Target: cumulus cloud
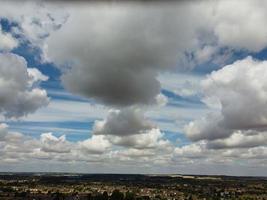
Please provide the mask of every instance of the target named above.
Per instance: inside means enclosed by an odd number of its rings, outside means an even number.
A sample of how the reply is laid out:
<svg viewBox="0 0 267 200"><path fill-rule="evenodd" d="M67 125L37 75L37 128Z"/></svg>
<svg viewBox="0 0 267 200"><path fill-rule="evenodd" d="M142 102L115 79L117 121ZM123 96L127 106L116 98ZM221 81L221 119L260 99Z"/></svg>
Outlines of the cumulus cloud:
<svg viewBox="0 0 267 200"><path fill-rule="evenodd" d="M204 154L207 153L205 147L206 146L202 143L195 143L187 145L180 147L176 147L174 150L174 156L177 157L181 157L195 159L200 159L206 156L208 156Z"/></svg>
<svg viewBox="0 0 267 200"><path fill-rule="evenodd" d="M30 73L27 69L27 64L24 58L14 54L10 53L1 53L0 56L0 111L5 117L12 118L18 118L34 112L39 108L47 105L49 100L46 91L33 86L32 84L37 80L40 80L40 76L38 79L33 73L32 69ZM43 74L41 80L46 80L47 78ZM39 72L36 74L41 75L41 73ZM39 70L35 69L35 73Z"/></svg>
<svg viewBox="0 0 267 200"><path fill-rule="evenodd" d="M267 43L267 30L264 25L266 23L267 15L265 11L267 6L266 2L262 2L261 0L254 0L256 1L246 0L241 2L237 0L233 1L222 1L217 2L214 6L213 16L214 24L214 33L218 39L220 46L227 46L232 47L238 49L245 49L256 52L261 50L266 47ZM239 8L237 13L236 9L237 6Z"/></svg>
<svg viewBox="0 0 267 200"><path fill-rule="evenodd" d="M232 130L226 128L221 124L222 116L214 113L210 113L200 119L193 121L189 123L185 126L184 130L188 138L192 140L193 141L197 141L205 139L208 140L212 140L220 138L224 138L229 136L232 134Z"/></svg>
<svg viewBox="0 0 267 200"><path fill-rule="evenodd" d="M214 60L218 63L224 62L224 57L218 57L222 48L230 51L241 50L257 52L267 47L266 27L266 4L261 1L220 1L186 2L168 5L130 4L121 4L117 3L107 6L103 4L79 4L82 6L63 6L66 11L58 12L58 3L24 3L14 7L11 3L2 3L0 10L0 18L4 17L17 23L19 27L13 27L12 31L43 50L43 59L54 62L63 72L62 80L65 87L72 92L98 101L107 105L115 106L121 110L111 112L105 120L96 122L91 138L77 143L67 141L64 136L57 137L52 134L42 134L40 140L30 138L18 133L7 133L5 125L0 125L0 133L8 141L1 141L1 153L3 160L28 159L54 159L60 161L75 161L98 162L107 160L141 162L146 164L167 162L170 166L179 160L180 162L196 160L203 163L231 161L237 159L262 159L266 159L266 124L267 120L266 109L266 63L248 58L224 67L208 76L202 85L204 96L203 100L208 106L215 105L217 110L199 120L193 121L185 128L187 136L194 141L202 141L176 148L172 156L172 144L164 137L164 133L146 118L141 110L121 107L157 103L161 105L166 104L166 98L159 94L162 87L184 97L199 95L199 84L201 77L169 75L160 79L162 72L194 68L188 60L194 60L193 65L197 65ZM38 82L48 79L37 70L28 67L21 57L7 53L0 61L8 64L0 64L0 112L9 117L20 117L26 115L47 104L48 99L45 91L38 88ZM159 119L166 117L180 119L178 115L190 116L203 114L195 109L180 109L178 114L172 106L162 110L151 110ZM17 46L12 42L12 34L1 31L0 42L4 36L7 41L5 49L9 50ZM76 107L68 106L73 110L77 111ZM236 13L236 6L241 10ZM17 67L2 67L13 65ZM21 68L16 65L25 66Z"/></svg>
<svg viewBox="0 0 267 200"><path fill-rule="evenodd" d="M191 12L193 8L185 4L173 5L163 5L163 7L151 6L144 6L133 4L116 4L110 7L88 4L83 7L73 6L67 21L58 31L54 33L48 38L46 51L47 57L58 64L66 64L70 65L70 69L63 75L62 79L66 88L75 93L98 100L103 103L111 105L121 106L137 104L150 104L154 102L156 97L160 91L160 85L156 77L158 72L175 68L180 59L182 59L184 51L189 47L194 46L195 29L198 25L197 14L192 14L192 18L197 21L190 22L196 26L192 28L184 17L186 13ZM81 26L81 24L89 24L89 26Z"/></svg>
<svg viewBox="0 0 267 200"><path fill-rule="evenodd" d="M149 120L147 119L139 108L133 107L125 108L121 110L111 111L105 120L101 121L96 121L94 125L92 133L96 136L105 136L105 139L109 141L111 144L125 147L138 149L155 148L159 148L164 146L167 147L171 145L169 141L163 138L164 134Z"/></svg>
<svg viewBox="0 0 267 200"><path fill-rule="evenodd" d="M167 148L171 146L171 143L167 140L163 138L164 135L159 129L155 128L141 134L132 135L123 137L116 136L112 136L108 135L107 137L112 144L121 146L133 148L137 149L141 149L160 148Z"/></svg>
<svg viewBox="0 0 267 200"><path fill-rule="evenodd" d="M205 95L205 99L215 99L221 104L221 112L223 116L223 124L228 127L237 129L256 128L267 125L267 108L266 110L267 90L266 85L267 83L265 78L267 74L266 65L267 67L267 61L258 61L250 57L248 57L242 60L237 61L230 65L228 65L217 71L212 73L207 79L203 81L203 88Z"/></svg>
<svg viewBox="0 0 267 200"><path fill-rule="evenodd" d="M79 142L78 144L80 149L87 154L89 153L98 154L104 153L107 149L111 147L111 143L106 139L104 135L92 135L92 137L83 141Z"/></svg>
<svg viewBox="0 0 267 200"><path fill-rule="evenodd" d="M150 104L156 102L155 98L160 93L160 84L155 76L162 71L189 66L185 59L194 59L201 63L209 60L219 53L220 48L243 49L250 51L261 51L267 44L265 24L267 19L265 10L267 5L258 0L254 1L246 0L241 3L237 1L222 1L213 2L209 1L193 2L184 2L165 4L144 4L140 3L134 4L128 3L124 4L116 3L111 5L82 3L78 5L59 3L49 3L45 2L33 3L25 3L15 7L13 3L4 2L0 13L2 17L6 17L18 23L21 31L31 42L42 48L45 58L59 65L64 64L70 67L64 74L62 78L65 87L73 92L99 101L106 104L120 106L139 104ZM240 8L239 12L235 11L236 6ZM193 58L189 56L193 52Z"/></svg>
<svg viewBox="0 0 267 200"><path fill-rule="evenodd" d="M256 60L251 57L246 58L235 62L211 73L202 83L202 87L204 94L204 100L208 105L212 102L217 102L219 109L212 114L207 115L200 119L191 122L185 126L186 135L193 141L204 140L211 140L208 144L208 148L218 149L229 148L246 148L266 145L266 137L267 115L266 105L267 99L267 84L266 80L267 72L267 61L260 61Z"/></svg>
<svg viewBox="0 0 267 200"><path fill-rule="evenodd" d="M52 133L42 133L40 137L41 146L41 150L45 152L65 153L69 153L71 150L69 142L66 141L65 135L63 135L59 137L54 136Z"/></svg>
<svg viewBox="0 0 267 200"><path fill-rule="evenodd" d="M245 131L240 131L240 130L235 132L230 136L228 138L216 140L208 143L208 148L215 149L219 149L240 148L247 148L261 146L267 145L267 136L266 132Z"/></svg>
<svg viewBox="0 0 267 200"><path fill-rule="evenodd" d="M154 126L152 122L145 118L145 117L141 110L133 107L134 108L125 108L121 110L117 111L110 111L109 115L107 117L104 121L96 121L94 125L93 132L93 134L98 135L108 135L125 136L139 134L146 132L148 130L152 129Z"/></svg>
<svg viewBox="0 0 267 200"><path fill-rule="evenodd" d="M128 4L122 5L118 4L108 7L103 5L85 4L81 7L75 6L66 9L69 13L69 17L66 23L48 38L46 52L47 57L58 64L68 64L71 68L61 77L66 88L75 93L98 100L103 103L119 106L138 104L150 104L155 102L155 98L160 91L160 85L156 77L157 73L175 68L184 68L184 52L194 52L194 59L201 63L210 60L223 47L253 51L258 51L264 48L267 44L265 24L266 20L265 6L259 1L243 1L241 6L239 1L230 2L220 1L213 3L205 1L200 3L194 2L181 3L158 6L148 6L140 4ZM240 12L234 11L237 6L242 8ZM253 31L260 27L262 31ZM81 24L89 24L89 26L81 26ZM202 35L210 35L208 38ZM190 12L190 18L187 17Z"/></svg>
<svg viewBox="0 0 267 200"><path fill-rule="evenodd" d="M189 144L175 148L166 142L159 142L151 148L137 148L137 146L132 146L113 148L113 144L108 141L107 136L101 135L93 135L91 138L77 142L68 141L64 136L57 137L52 133L43 133L39 139L24 135L20 133L8 131L6 125L1 125L0 130L5 128L5 139L0 140L0 151L1 165L6 165L10 166L13 164L20 167L25 166L25 163L33 164L38 169L41 165L43 169L53 169L58 165L67 167L61 170L71 169L69 167L71 162L71 168L85 165L85 173L89 170L93 170L96 166L101 167L101 170L114 170L115 168L120 170L126 170L131 166L136 166L135 171L138 167L138 172L142 172L146 167L150 171L156 168L161 169L163 165L166 171L173 172L177 171L177 167L179 168L183 166L187 169L191 166L198 169L198 174L203 166L207 167L208 171L213 169L221 163L223 167L227 166L232 167L236 166L236 162L242 162L243 167L242 170L247 167L251 170L251 166L255 166L258 173L264 174L266 170L261 170L266 168L266 147L256 147L240 148L236 149L232 148L227 150L221 149L207 149L207 142L198 142L194 144ZM154 135L161 135L159 130L154 130ZM246 133L249 136L254 133ZM48 164L49 168L46 168ZM87 168L93 166L92 168Z"/></svg>

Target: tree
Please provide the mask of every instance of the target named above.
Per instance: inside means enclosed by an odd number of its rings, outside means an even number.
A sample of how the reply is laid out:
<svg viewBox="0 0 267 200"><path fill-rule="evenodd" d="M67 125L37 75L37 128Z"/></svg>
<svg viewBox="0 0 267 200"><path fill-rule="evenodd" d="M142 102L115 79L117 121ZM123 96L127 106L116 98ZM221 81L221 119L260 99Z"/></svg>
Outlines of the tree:
<svg viewBox="0 0 267 200"><path fill-rule="evenodd" d="M125 200L134 200L135 198L135 194L132 192L127 191L125 196Z"/></svg>
<svg viewBox="0 0 267 200"><path fill-rule="evenodd" d="M101 199L105 200L108 200L109 198L107 191L104 191L102 195L104 197Z"/></svg>
<svg viewBox="0 0 267 200"><path fill-rule="evenodd" d="M124 200L124 196L123 193L120 192L120 191L116 189L117 190L114 190L111 196L111 200Z"/></svg>

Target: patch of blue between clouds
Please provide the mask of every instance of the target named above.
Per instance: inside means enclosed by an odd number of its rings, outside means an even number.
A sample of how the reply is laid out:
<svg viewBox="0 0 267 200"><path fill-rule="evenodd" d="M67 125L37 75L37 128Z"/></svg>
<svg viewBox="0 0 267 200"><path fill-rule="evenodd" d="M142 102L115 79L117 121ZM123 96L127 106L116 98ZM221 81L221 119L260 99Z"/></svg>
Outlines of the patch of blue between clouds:
<svg viewBox="0 0 267 200"><path fill-rule="evenodd" d="M164 131L164 134L165 138L172 142L175 146L180 147L191 143L191 141L187 139L185 135L182 133L178 132Z"/></svg>
<svg viewBox="0 0 267 200"><path fill-rule="evenodd" d="M89 100L76 95L74 95L64 90L60 80L61 72L57 69L53 63L45 63L41 62L41 51L38 47L34 47L28 40L20 35L13 34L13 36L21 42L18 47L12 50L12 53L16 54L23 57L27 62L28 67L33 67L38 69L45 75L49 77L49 81L41 82L40 87L46 90L51 101L56 100L63 100L85 102L89 102ZM58 122L39 122L17 121L8 121L9 129L11 131L20 132L24 134L35 138L39 138L41 133L52 132L56 136L66 135L67 139L74 142L86 139L90 136L90 131L93 125L93 121L85 122L74 122L70 121L66 122L62 121ZM17 23L2 18L0 22L3 32L12 32L12 28L20 28Z"/></svg>
<svg viewBox="0 0 267 200"><path fill-rule="evenodd" d="M227 65L231 64L236 61L239 60L245 59L247 56L251 56L254 58L262 61L267 59L267 48L264 49L256 53L245 50L235 50L227 48L221 48L218 53L217 56L222 56L228 54L229 54L229 57L225 59L223 63L217 64L214 63L212 59L200 65L197 65L192 72L194 74L199 74L203 75L204 74L208 74L212 72L213 71L219 70L221 68Z"/></svg>
<svg viewBox="0 0 267 200"><path fill-rule="evenodd" d="M27 136L30 136L38 139L42 133L52 132L53 134L54 135L58 137L62 135L66 135L67 140L72 141L74 142L79 141L86 139L90 137L90 133L93 127L94 122L93 121L85 122L69 121L41 122L16 121L10 121L9 123L8 121L9 129L12 132L20 132Z"/></svg>
<svg viewBox="0 0 267 200"><path fill-rule="evenodd" d="M206 106L201 100L199 96L196 95L192 96L185 97L178 95L171 91L170 90L162 89L161 91L167 98L168 96L168 105L171 106L187 108L189 107L192 108L202 108Z"/></svg>

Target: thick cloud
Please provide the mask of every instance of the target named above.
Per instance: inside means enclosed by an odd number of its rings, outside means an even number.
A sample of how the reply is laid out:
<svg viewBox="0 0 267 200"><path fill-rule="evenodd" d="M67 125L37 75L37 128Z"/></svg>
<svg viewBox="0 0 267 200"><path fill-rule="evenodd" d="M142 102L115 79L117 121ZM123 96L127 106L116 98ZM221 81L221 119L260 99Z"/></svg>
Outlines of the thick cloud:
<svg viewBox="0 0 267 200"><path fill-rule="evenodd" d="M59 137L54 136L52 133L42 133L40 137L41 146L41 150L45 152L65 153L69 153L71 151L71 147L69 143L69 142L66 141L65 135L63 135Z"/></svg>
<svg viewBox="0 0 267 200"><path fill-rule="evenodd" d="M223 124L228 127L236 129L257 128L263 127L267 125L267 110L266 106L267 96L267 82L266 78L267 74L267 61L259 61L255 60L250 57L248 57L242 60L237 61L230 65L226 66L210 75L203 83L203 88L206 101L213 100L217 101L221 106L221 112L223 116Z"/></svg>
<svg viewBox="0 0 267 200"><path fill-rule="evenodd" d="M160 91L160 85L156 77L159 71L173 69L183 62L182 59L184 51L190 47L195 46L195 34L194 30L198 27L197 13L192 14L192 19L197 20L190 23L184 18L185 14L193 10L197 11L187 4L154 6L144 6L133 4L116 5L108 7L101 5L94 5L88 4L83 7L75 6L70 11L70 15L66 23L56 32L49 37L47 43L47 57L58 64L65 64L70 65L70 69L61 77L66 88L75 93L98 100L103 103L119 106L138 104L150 104L154 102L156 97Z"/></svg>
<svg viewBox="0 0 267 200"><path fill-rule="evenodd" d="M159 129L155 128L144 133L140 134L131 135L123 137L118 136L114 136L108 135L107 137L112 144L122 146L129 148L142 149L161 148L167 148L171 146L171 143L167 140L163 138L164 135Z"/></svg>
<svg viewBox="0 0 267 200"><path fill-rule="evenodd" d="M157 5L135 4L115 4L108 6L103 5L85 4L78 6L66 7L69 17L66 23L56 32L49 37L45 51L46 57L59 64L66 64L70 66L62 78L65 87L72 92L94 99L106 104L120 106L139 104L150 104L155 102L155 97L160 91L160 85L156 78L157 73L163 70L185 67L185 52L192 52L197 63L201 63L210 60L223 47L253 51L262 50L267 44L267 31L265 27L267 17L265 12L266 4L262 5L261 1L249 1L242 1L242 5L237 1L220 1L212 3L208 1L198 2L174 3ZM240 11L236 12L235 7L240 7ZM186 68L192 68L188 64Z"/></svg>
<svg viewBox="0 0 267 200"><path fill-rule="evenodd" d="M156 139L150 139L151 142L142 141L143 137L138 143L123 146L121 143L119 148L110 142L106 136L102 135L94 135L90 138L79 142L71 142L66 139L65 136L57 137L50 133L41 134L40 140L38 139L15 132L8 131L6 125L0 125L0 130L5 129L5 138L0 140L0 150L1 166L5 165L9 167L14 166L24 169L28 166L50 170L57 169L61 170L81 169L81 166L85 166L85 173L100 167L100 172L118 169L118 173L124 170L129 170L129 166L135 166L134 169L138 168L138 172L142 172L146 167L149 172L158 168L160 173L163 166L165 171L174 173L178 168L186 172L195 168L198 173L212 172L211 171L221 166L224 166L215 173L230 173L226 168L237 169L238 173L245 174L254 173L258 175L266 175L266 156L267 148L263 146L259 147L238 148L224 149L207 149L206 142L198 142L174 148L167 140L161 139L162 135L156 128L145 137L152 137L154 134ZM241 162L243 167L236 166L236 162ZM253 133L245 133L250 137ZM145 143L149 143L151 146L143 145ZM251 167L256 170L251 171ZM204 166L205 170L202 171Z"/></svg>
<svg viewBox="0 0 267 200"><path fill-rule="evenodd" d="M12 118L12 117L17 118L24 116L35 111L39 108L47 105L49 100L46 91L32 86L36 81L47 80L47 77L43 76L43 74L40 78L41 73L36 69L34 71L33 69L27 70L27 64L24 58L14 54L8 53L1 53L0 56L0 111L5 117Z"/></svg>
<svg viewBox="0 0 267 200"><path fill-rule="evenodd" d="M110 142L106 139L104 135L93 135L92 137L86 140L79 142L78 145L82 152L84 152L86 154L101 154L105 152L106 150L112 146Z"/></svg>
<svg viewBox="0 0 267 200"><path fill-rule="evenodd" d="M231 52L241 50L258 52L267 46L266 27L266 4L256 0L232 1L214 1L188 2L170 5L142 4L124 4L114 3L108 5L80 4L81 7L72 6L61 9L63 13L54 10L59 4L41 4L27 3L14 6L10 3L0 4L0 18L4 16L19 25L11 30L17 33L32 44L41 48L44 52L44 58L53 62L63 71L62 81L65 87L75 93L94 99L107 105L122 107L137 104L150 104L158 101L164 104L165 100L159 96L161 85L184 97L190 97L199 94L199 77L192 81L184 81L187 77L176 77L172 69L192 68L190 61L187 67L187 59L194 60L193 64L202 64L211 60L215 63L223 63L225 55L219 56L223 48ZM9 142L1 141L1 162L17 160L43 160L95 162L102 162L113 168L118 162L120 167L124 165L147 165L150 171L159 163L165 162L177 171L177 164L197 167L204 163L208 170L214 168L214 163L223 163L223 167L231 162L235 165L239 161L245 165L247 160L250 166L266 165L266 102L265 62L260 62L247 59L242 65L250 65L250 67L240 67L235 63L213 73L203 84L204 100L209 106L215 103L219 109L201 119L190 123L186 128L187 136L194 141L202 140L196 143L177 147L172 155L172 146L163 133L140 113L130 109L123 109L110 115L103 121L97 122L91 138L77 143L68 142L66 138L43 134L40 141L17 133L8 134L4 127L1 133ZM8 75L0 76L0 111L7 116L18 117L38 108L43 100L47 98L45 93L41 94L41 90L36 87L38 82L48 79L34 69L22 70L16 69L21 75L14 75L16 82ZM166 120L165 116L174 116L182 125L179 115L190 116L203 113L194 108L181 110L168 106L156 118ZM162 71L172 71L175 85L169 84L158 76ZM177 78L184 83L177 86ZM76 113L76 106L69 106ZM9 102L10 106L5 105L1 102ZM6 91L3 83L10 89ZM5 49L12 49L15 44ZM199 165L191 165L196 161ZM3 77L9 77L7 82ZM151 109L152 113L159 112Z"/></svg>
<svg viewBox="0 0 267 200"><path fill-rule="evenodd" d="M94 126L93 133L93 134L98 135L108 135L125 136L139 134L146 132L148 130L152 129L154 126L152 122L145 118L145 117L141 110L136 108L126 108L119 111L111 111L107 117L108 118L103 121L96 121Z"/></svg>
<svg viewBox="0 0 267 200"><path fill-rule="evenodd" d="M232 130L230 130L221 125L221 121L222 119L221 115L213 114L215 113L212 113L208 114L204 117L195 121L193 121L186 125L184 130L188 138L192 140L193 141L197 141L205 139L210 140L212 140L220 138L224 138L229 136L232 134Z"/></svg>
<svg viewBox="0 0 267 200"><path fill-rule="evenodd" d="M217 104L218 111L213 114L207 115L201 119L191 122L185 127L185 131L188 137L193 140L213 140L225 138L227 139L215 141L210 144L211 148L220 148L247 147L264 145L265 143L260 140L265 139L267 123L267 111L266 107L267 97L267 79L267 61L258 61L248 57L242 60L237 61L232 64L228 65L217 71L212 72L202 83L202 86L204 94L204 101L209 105ZM255 131L255 135L249 136L245 134L252 132Z"/></svg>
<svg viewBox="0 0 267 200"><path fill-rule="evenodd" d="M174 150L174 155L178 157L184 157L194 159L200 159L206 156L208 156L204 154L207 153L206 148L205 150L205 145L202 143L195 143L187 145L180 147L176 147Z"/></svg>
<svg viewBox="0 0 267 200"><path fill-rule="evenodd" d="M92 133L95 136L100 135L105 136L105 139L109 141L111 144L120 146L133 148L137 149L158 148L163 146L167 147L170 146L169 141L163 139L164 134L150 121L146 118L140 109L133 107L125 108L119 111L111 111L105 120L101 121L96 121Z"/></svg>
<svg viewBox="0 0 267 200"><path fill-rule="evenodd" d="M256 52L261 50L266 47L267 43L267 30L265 26L267 19L267 12L266 14L267 3L263 1L259 0L246 0L241 2L237 0L231 1L227 1L221 0L214 4L213 16L214 24L214 33L218 40L219 46L227 46L238 49L245 49ZM238 8L238 11L235 9Z"/></svg>
<svg viewBox="0 0 267 200"><path fill-rule="evenodd" d="M20 27L17 31L24 35L30 42L42 48L44 52L44 57L58 64L67 64L70 68L66 70L62 79L66 88L75 93L98 100L103 103L119 106L138 104L149 104L155 102L155 97L160 91L160 85L156 78L156 74L163 70L168 70L173 67L184 68L188 64L185 59L196 59L198 64L216 58L213 56L219 54L220 48L241 49L258 52L267 46L266 27L266 11L267 4L259 0L231 1L215 1L183 2L163 4L125 3L104 4L84 3L77 4L40 2L38 3L28 2L19 5L5 1L0 8L1 17L6 17L18 23ZM235 12L238 6L239 11Z"/></svg>
<svg viewBox="0 0 267 200"><path fill-rule="evenodd" d="M220 149L239 148L249 148L254 147L267 145L267 136L266 132L258 132L260 133L253 131L238 131L236 132L235 132L229 137L225 139L221 139L213 141L208 143L208 148L216 149Z"/></svg>

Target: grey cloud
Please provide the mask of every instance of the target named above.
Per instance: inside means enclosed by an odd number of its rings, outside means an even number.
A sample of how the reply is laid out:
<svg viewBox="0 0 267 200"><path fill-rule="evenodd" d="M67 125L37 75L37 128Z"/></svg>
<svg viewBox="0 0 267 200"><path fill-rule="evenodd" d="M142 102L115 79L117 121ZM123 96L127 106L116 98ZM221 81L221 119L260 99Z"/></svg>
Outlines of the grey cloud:
<svg viewBox="0 0 267 200"><path fill-rule="evenodd" d="M145 117L141 110L137 108L131 107L129 108L125 108L119 111L110 111L109 115L106 117L108 118L103 121L96 121L93 130L93 134L98 135L111 135L122 136L126 136L144 133L145 132L155 127L152 122L145 118Z"/></svg>
<svg viewBox="0 0 267 200"><path fill-rule="evenodd" d="M196 59L202 62L215 58L220 48L228 47L236 49L246 49L250 51L259 51L267 45L266 34L266 5L259 1L242 1L242 5L237 1L223 1L173 2L166 4L157 4L127 3L123 4L115 3L110 5L89 3L74 4L54 3L31 3L15 6L11 3L3 3L1 11L2 15L16 21L20 24L23 34L34 44L42 48L44 52L44 59L52 61L59 65L66 64L70 66L70 70L63 70L64 74L62 79L66 88L73 92L96 100L109 105L124 106L136 104L152 104L160 90L160 85L156 78L157 73L175 68L190 68L184 55L185 52L195 52ZM235 12L238 5L240 12Z"/></svg>
<svg viewBox="0 0 267 200"><path fill-rule="evenodd" d="M127 106L137 104L150 104L156 102L155 98L160 93L160 84L156 77L159 72L184 67L182 58L187 48L195 46L194 39L195 33L194 31L199 21L196 14L191 14L195 21L190 23L196 25L192 27L183 16L186 13L197 10L185 4L170 6L172 5L163 5L162 7L152 6L142 6L125 4L108 7L98 5L84 5L84 8L80 7L76 7L70 10L70 16L67 22L63 25L61 29L54 33L48 38L47 43L46 56L59 65L66 64L70 66L70 69L66 70L62 78L63 83L66 88L73 92L87 97L92 98L109 105L122 106Z"/></svg>
<svg viewBox="0 0 267 200"><path fill-rule="evenodd" d="M191 122L185 126L184 130L188 138L192 140L193 141L197 141L205 139L206 140L213 140L221 138L225 138L231 135L232 134L232 130L227 128L223 126L221 122L223 118L220 114L210 113L204 117L200 119Z"/></svg>
<svg viewBox="0 0 267 200"><path fill-rule="evenodd" d="M163 138L164 134L150 121L146 118L140 109L134 107L130 107L117 111L111 111L105 120L101 121L96 121L92 132L93 136L104 136L105 140L109 141L109 143L114 145L137 149L144 149L165 147L166 148L170 147L171 145L169 141Z"/></svg>

